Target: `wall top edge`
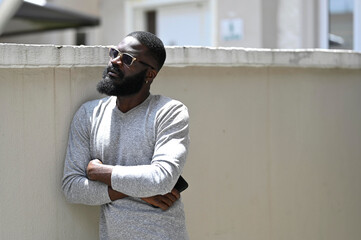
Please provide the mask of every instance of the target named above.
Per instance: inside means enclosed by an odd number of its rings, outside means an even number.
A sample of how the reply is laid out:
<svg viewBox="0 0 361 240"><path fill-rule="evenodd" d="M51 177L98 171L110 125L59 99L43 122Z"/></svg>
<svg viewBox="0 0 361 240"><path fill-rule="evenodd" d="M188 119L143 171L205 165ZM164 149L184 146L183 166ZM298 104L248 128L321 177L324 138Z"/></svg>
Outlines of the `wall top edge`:
<svg viewBox="0 0 361 240"><path fill-rule="evenodd" d="M174 47L166 47L167 53L167 58L165 66L175 67L194 66L216 66L229 67L241 66L284 67L319 68L334 68L361 69L361 52L344 50L304 49L264 49L242 48L214 48L210 47L180 46ZM107 64L109 59L108 54L108 46L80 46L58 45L44 45L12 44L0 43L0 67L58 67L81 66L103 66Z"/></svg>

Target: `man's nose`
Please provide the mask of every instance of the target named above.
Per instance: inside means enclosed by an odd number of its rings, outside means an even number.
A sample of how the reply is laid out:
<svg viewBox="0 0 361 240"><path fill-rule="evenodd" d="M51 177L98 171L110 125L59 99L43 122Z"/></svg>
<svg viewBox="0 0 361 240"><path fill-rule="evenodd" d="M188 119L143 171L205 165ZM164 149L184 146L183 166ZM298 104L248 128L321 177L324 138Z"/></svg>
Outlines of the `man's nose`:
<svg viewBox="0 0 361 240"><path fill-rule="evenodd" d="M120 55L119 54L116 58L110 59L110 63L111 62L113 66L116 65L122 65L123 63L122 64L122 59Z"/></svg>

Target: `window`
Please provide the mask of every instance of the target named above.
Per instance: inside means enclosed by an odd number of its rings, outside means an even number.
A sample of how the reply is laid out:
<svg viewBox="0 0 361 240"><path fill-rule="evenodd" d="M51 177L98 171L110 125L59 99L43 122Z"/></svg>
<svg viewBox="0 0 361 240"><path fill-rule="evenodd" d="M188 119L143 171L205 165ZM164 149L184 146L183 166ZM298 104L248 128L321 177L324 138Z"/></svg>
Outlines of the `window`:
<svg viewBox="0 0 361 240"><path fill-rule="evenodd" d="M174 0L170 1L158 0L146 0L142 1L125 1L125 19L127 19L125 26L125 32L131 32L135 30L146 30L155 34L163 40L164 44L169 46L176 45L212 46L216 38L216 35L212 29L211 25L214 20L216 0Z"/></svg>
<svg viewBox="0 0 361 240"><path fill-rule="evenodd" d="M157 9L157 33L164 42L165 45L186 45L207 46L211 46L210 23L210 16L209 8L207 3L194 3L186 3L179 5L172 5L162 6Z"/></svg>
<svg viewBox="0 0 361 240"><path fill-rule="evenodd" d="M319 44L321 48L332 49L349 49L359 51L361 51L361 0L319 0L320 18L320 33L319 38L320 42Z"/></svg>
<svg viewBox="0 0 361 240"><path fill-rule="evenodd" d="M154 10L150 11L147 11L146 14L146 21L147 29L145 29L149 32L154 33L152 34L157 34L156 23L156 11Z"/></svg>
<svg viewBox="0 0 361 240"><path fill-rule="evenodd" d="M86 43L86 33L82 31L77 31L76 34L76 45L86 45L87 41Z"/></svg>
<svg viewBox="0 0 361 240"><path fill-rule="evenodd" d="M354 38L353 34L353 26L354 4L354 0L330 0L329 3L329 49L353 49L353 42Z"/></svg>

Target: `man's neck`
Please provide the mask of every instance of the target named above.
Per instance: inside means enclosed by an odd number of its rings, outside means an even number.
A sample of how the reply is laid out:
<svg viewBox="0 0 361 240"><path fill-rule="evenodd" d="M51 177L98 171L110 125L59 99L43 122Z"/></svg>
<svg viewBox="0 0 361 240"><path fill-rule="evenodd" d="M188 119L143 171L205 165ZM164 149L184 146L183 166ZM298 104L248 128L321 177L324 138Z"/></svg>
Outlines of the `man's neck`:
<svg viewBox="0 0 361 240"><path fill-rule="evenodd" d="M118 96L117 99L116 104L118 108L121 112L125 113L137 106L139 105L146 100L150 93L149 92L145 93L140 93L142 92L138 93L138 94L130 96Z"/></svg>

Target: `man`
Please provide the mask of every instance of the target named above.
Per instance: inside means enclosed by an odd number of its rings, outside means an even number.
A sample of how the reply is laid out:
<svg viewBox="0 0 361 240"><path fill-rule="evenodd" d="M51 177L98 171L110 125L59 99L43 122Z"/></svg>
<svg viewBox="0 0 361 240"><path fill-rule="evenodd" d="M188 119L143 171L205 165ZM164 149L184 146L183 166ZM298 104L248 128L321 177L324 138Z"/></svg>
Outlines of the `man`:
<svg viewBox="0 0 361 240"><path fill-rule="evenodd" d="M73 203L78 203L90 205L101 205L100 224L100 239L188 239L185 223L183 205L180 199L180 194L174 187L181 173L185 163L189 143L188 130L188 110L182 103L163 96L150 94L150 86L162 67L166 57L166 53L162 41L152 34L147 32L133 32L121 41L118 46L110 49L110 61L103 74L103 79L97 84L97 90L110 96L102 99L88 102L81 106L75 115L71 126L62 182L62 187L67 200Z"/></svg>

